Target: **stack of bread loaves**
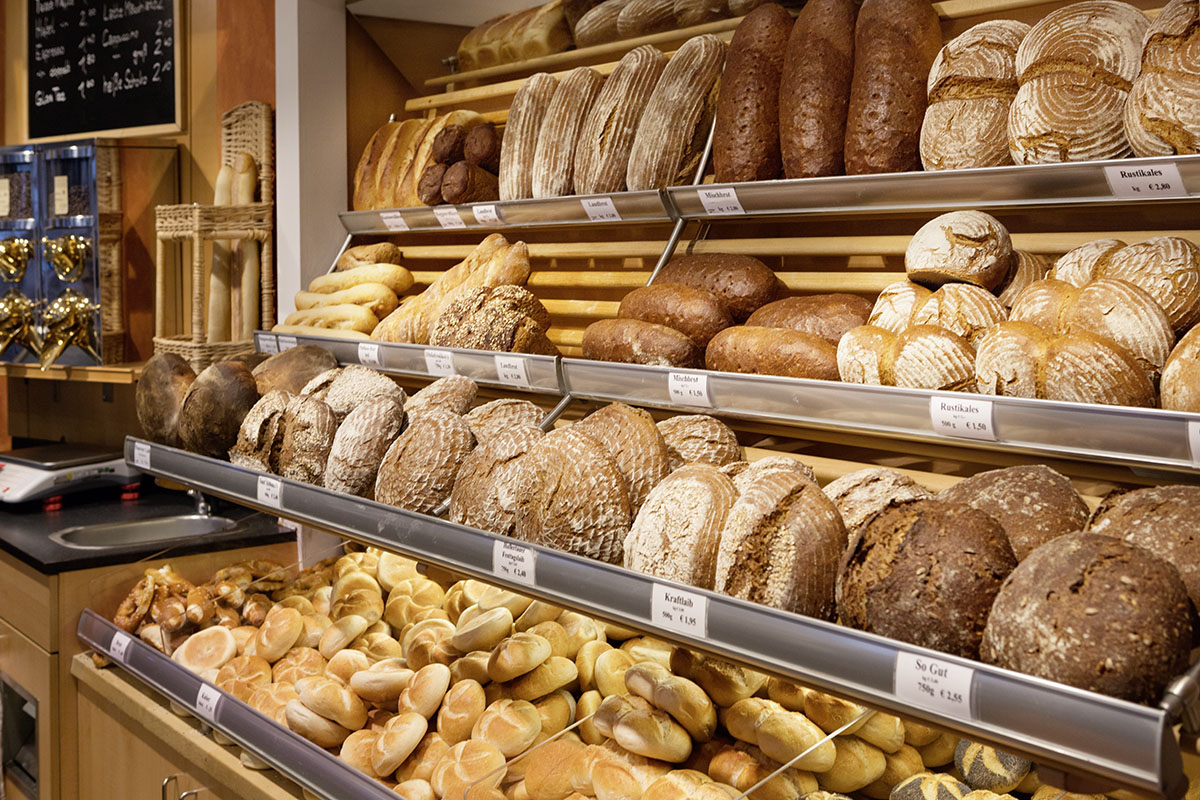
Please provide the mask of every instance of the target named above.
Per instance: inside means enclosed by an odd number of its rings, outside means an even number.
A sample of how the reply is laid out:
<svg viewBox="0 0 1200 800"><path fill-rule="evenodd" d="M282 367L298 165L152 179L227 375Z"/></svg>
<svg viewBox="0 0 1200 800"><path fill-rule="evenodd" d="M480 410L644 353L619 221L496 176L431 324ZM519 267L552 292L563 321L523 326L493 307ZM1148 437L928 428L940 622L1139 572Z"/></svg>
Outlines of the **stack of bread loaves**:
<svg viewBox="0 0 1200 800"><path fill-rule="evenodd" d="M448 124L433 137L430 153L430 162L418 179L418 198L425 205L469 203L499 199L498 178L500 150L500 140L493 124L480 122L472 125Z"/></svg>
<svg viewBox="0 0 1200 800"><path fill-rule="evenodd" d="M333 272L312 279L307 291L298 292L295 298L296 311L274 328L274 332L366 339L378 324L399 306L399 297L413 285L413 275L399 263L401 252L394 244L384 243L351 247L339 256Z"/></svg>
<svg viewBox="0 0 1200 800"><path fill-rule="evenodd" d="M587 3L590 7L572 27L577 47L587 47L623 39L635 38L706 23L731 16L735 17L748 14L764 0L732 0L728 2L711 0L603 0Z"/></svg>

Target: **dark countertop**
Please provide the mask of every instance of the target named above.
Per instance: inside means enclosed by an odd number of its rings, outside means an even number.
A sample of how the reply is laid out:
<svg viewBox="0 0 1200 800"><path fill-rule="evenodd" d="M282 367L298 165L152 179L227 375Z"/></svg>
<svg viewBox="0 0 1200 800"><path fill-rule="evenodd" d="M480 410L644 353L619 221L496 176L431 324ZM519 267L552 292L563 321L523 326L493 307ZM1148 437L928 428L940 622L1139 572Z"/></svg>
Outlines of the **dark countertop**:
<svg viewBox="0 0 1200 800"><path fill-rule="evenodd" d="M274 517L254 512L237 505L205 496L214 514L245 522L233 530L165 545L161 542L101 549L80 549L62 545L49 538L51 533L70 527L195 513L194 502L184 492L163 490L146 479L137 499L123 500L120 488L105 488L64 496L61 511L45 511L40 500L19 504L0 504L0 548L42 573L51 574L140 560L158 555L175 556L234 548L251 544L268 544L292 540L295 532L279 528Z"/></svg>

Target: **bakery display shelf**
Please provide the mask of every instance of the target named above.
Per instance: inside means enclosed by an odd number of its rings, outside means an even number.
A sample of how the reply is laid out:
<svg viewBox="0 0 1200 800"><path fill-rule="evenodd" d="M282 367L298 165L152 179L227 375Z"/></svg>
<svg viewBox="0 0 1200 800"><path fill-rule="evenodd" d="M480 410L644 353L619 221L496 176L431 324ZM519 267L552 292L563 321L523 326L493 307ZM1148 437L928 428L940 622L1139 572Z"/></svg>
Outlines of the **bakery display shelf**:
<svg viewBox="0 0 1200 800"><path fill-rule="evenodd" d="M670 202L683 219L712 220L794 215L859 214L912 211L939 212L962 208L991 209L1168 202L1200 197L1200 154L1102 161L851 176L842 176L667 188Z"/></svg>
<svg viewBox="0 0 1200 800"><path fill-rule="evenodd" d="M129 363L92 366L71 366L53 365L43 371L37 363L27 364L0 364L0 376L10 378L75 381L79 382L127 385L136 383L140 377L144 362L131 362Z"/></svg>
<svg viewBox="0 0 1200 800"><path fill-rule="evenodd" d="M76 633L82 641L178 705L183 707L299 785L326 800L353 798L357 800L393 800L397 796L384 786L302 737L282 727L234 697L220 690L91 610L85 610L80 617Z"/></svg>
<svg viewBox="0 0 1200 800"><path fill-rule="evenodd" d="M807 685L956 730L962 735L1028 754L1044 769L1098 777L1127 788L1179 798L1185 786L1180 749L1171 729L1180 714L1178 697L1169 693L1160 707L1144 706L1081 690L641 574L612 565L508 539L443 520L262 473L132 437L126 439L125 457L139 468L256 509L264 510L413 558L803 682ZM1069 780L1067 788L1090 785Z"/></svg>
<svg viewBox="0 0 1200 800"><path fill-rule="evenodd" d="M553 198L487 202L459 205L426 206L398 209L341 212L339 216L346 231L351 235L400 233L407 231L480 230L597 224L636 223L640 224L669 222L673 219L659 191L639 191L591 195L581 195Z"/></svg>
<svg viewBox="0 0 1200 800"><path fill-rule="evenodd" d="M329 351L342 365L360 364L391 374L433 378L456 374L471 378L478 384L546 394L561 394L561 380L558 373L558 358L553 356L446 348L319 336L280 334L266 331L255 331L255 349L263 353L275 353L303 344L317 345Z"/></svg>
<svg viewBox="0 0 1200 800"><path fill-rule="evenodd" d="M1123 464L1155 471L1200 476L1200 414L1152 409L1015 398L758 375L713 372L564 358L562 362L563 391L576 398L696 412L712 411L720 415L790 425L855 432L1092 461Z"/></svg>

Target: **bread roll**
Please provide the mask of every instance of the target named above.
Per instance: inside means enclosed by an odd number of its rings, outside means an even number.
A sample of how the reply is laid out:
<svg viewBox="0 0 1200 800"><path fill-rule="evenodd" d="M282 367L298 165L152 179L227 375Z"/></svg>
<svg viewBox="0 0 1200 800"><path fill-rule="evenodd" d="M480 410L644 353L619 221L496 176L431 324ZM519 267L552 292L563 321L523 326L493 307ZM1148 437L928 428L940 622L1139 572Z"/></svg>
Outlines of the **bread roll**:
<svg viewBox="0 0 1200 800"><path fill-rule="evenodd" d="M919 166L919 137L926 106L925 84L932 64L942 44L939 18L928 0L866 0L855 24L854 65L845 135L845 171L849 175L909 171Z"/></svg>
<svg viewBox="0 0 1200 800"><path fill-rule="evenodd" d="M747 796L755 800L791 800L817 792L817 781L810 772L791 768L780 770L780 765L757 748L739 743L736 747L725 747L712 757L708 772L714 779L735 787L741 793L765 781L762 786Z"/></svg>
<svg viewBox="0 0 1200 800"><path fill-rule="evenodd" d="M839 736L834 738L835 750L835 761L830 769L816 774L818 782L825 791L843 793L860 790L881 777L886 767L886 760L882 751L854 736Z"/></svg>
<svg viewBox="0 0 1200 800"><path fill-rule="evenodd" d="M931 498L933 494L904 474L887 468L873 467L849 473L827 484L822 490L833 501L842 518L851 540L859 526L894 502Z"/></svg>
<svg viewBox="0 0 1200 800"><path fill-rule="evenodd" d="M580 131L604 83L604 78L595 70L588 67L578 67L567 73L559 82L547 107L533 154L531 185L531 196L537 198L556 197L574 194L574 161Z"/></svg>
<svg viewBox="0 0 1200 800"><path fill-rule="evenodd" d="M813 690L805 692L801 710L822 729L830 733L846 727L842 733L848 736L852 734L885 752L896 752L904 745L904 726L900 719L893 715L879 712L860 718L867 709L863 706Z"/></svg>
<svg viewBox="0 0 1200 800"><path fill-rule="evenodd" d="M765 755L783 763L791 762L807 749L808 753L791 764L795 769L822 771L832 768L837 752L832 741L827 739L823 731L802 714L786 710L777 703L763 698L750 698L738 702L730 707L724 719L726 727L734 737L759 747Z"/></svg>
<svg viewBox="0 0 1200 800"><path fill-rule="evenodd" d="M631 319L616 319L595 321L585 329L582 342L583 357L588 359L626 363L693 368L701 366L703 352L690 337L672 328L663 325Z"/></svg>
<svg viewBox="0 0 1200 800"><path fill-rule="evenodd" d="M896 339L893 351L892 370L896 386L940 390L971 391L975 383L975 353L968 341L957 334L935 325L913 325Z"/></svg>
<svg viewBox="0 0 1200 800"><path fill-rule="evenodd" d="M532 187L535 152L542 123L557 88L558 81L548 73L537 73L529 78L514 95L505 129L501 153L500 172L500 200L511 200L533 197Z"/></svg>
<svg viewBox="0 0 1200 800"><path fill-rule="evenodd" d="M351 731L361 729L366 723L366 707L353 691L339 681L322 677L308 677L297 680L296 689L299 695L299 702L314 713L334 722Z"/></svg>
<svg viewBox="0 0 1200 800"><path fill-rule="evenodd" d="M335 270L342 271L375 264L388 264L399 265L402 257L402 251L398 246L386 241L373 244L359 245L347 248L338 258L335 264Z"/></svg>
<svg viewBox="0 0 1200 800"><path fill-rule="evenodd" d="M686 730L669 716L641 698L631 695L614 695L605 698L597 710L593 721L598 731L629 751L645 757L671 762L682 762L691 754L692 741Z"/></svg>
<svg viewBox="0 0 1200 800"><path fill-rule="evenodd" d="M187 389L179 411L179 443L184 449L213 458L223 459L236 443L242 420L259 399L256 381L248 368L240 362L225 361L213 364L200 373Z"/></svg>
<svg viewBox="0 0 1200 800"><path fill-rule="evenodd" d="M955 752L955 767L969 786L976 790L983 790L995 793L1005 793L1015 790L1030 771L1032 765L1030 760L964 739L959 742Z"/></svg>
<svg viewBox="0 0 1200 800"><path fill-rule="evenodd" d="M837 293L786 298L769 303L756 310L747 321L748 326L790 329L818 336L836 346L843 335L852 328L865 324L871 311L871 303L855 295Z"/></svg>
<svg viewBox="0 0 1200 800"><path fill-rule="evenodd" d="M339 746L349 735L351 731L332 720L324 717L311 710L297 699L287 701L285 708L287 727L320 747L330 748Z"/></svg>
<svg viewBox="0 0 1200 800"><path fill-rule="evenodd" d="M732 325L733 321L723 301L711 292L682 285L658 282L632 291L621 301L618 318L639 320L673 328L687 335L700 347L704 347L716 333Z"/></svg>
<svg viewBox="0 0 1200 800"><path fill-rule="evenodd" d="M496 788L504 776L505 757L496 746L488 742L477 740L469 740L453 745L433 769L429 782L439 798L467 798L466 789L477 783L472 793L484 788Z"/></svg>
<svg viewBox="0 0 1200 800"><path fill-rule="evenodd" d="M941 327L963 337L972 346L987 329L1007 319L1008 315L999 300L991 293L979 287L968 284L946 284L937 289L913 314L911 322L912 326L923 325L932 325Z"/></svg>
<svg viewBox="0 0 1200 800"><path fill-rule="evenodd" d="M575 431L591 437L603 447L620 470L629 493L631 513L636 514L651 491L669 473L669 458L665 441L648 412L620 403L612 403L590 414L574 426Z"/></svg>
<svg viewBox="0 0 1200 800"><path fill-rule="evenodd" d="M179 424L183 401L189 388L196 377L195 373L182 357L173 353L157 353L146 362L137 385L135 398L137 418L144 436L152 441L174 447L178 444Z"/></svg>
<svg viewBox="0 0 1200 800"><path fill-rule="evenodd" d="M738 26L729 45L716 110L712 158L717 183L778 179L781 171L780 140L780 83L786 45L793 24L790 16L779 4L768 4L748 15ZM721 12L725 4L719 1L715 4Z"/></svg>
<svg viewBox="0 0 1200 800"><path fill-rule="evenodd" d="M514 699L532 701L537 700L574 683L578 676L576 667L570 659L560 656L551 656L535 668L513 680L509 686Z"/></svg>
<svg viewBox="0 0 1200 800"><path fill-rule="evenodd" d="M495 646L490 655L487 666L488 677L497 682L508 682L532 671L551 657L551 646L548 640L536 634L524 632L514 634Z"/></svg>
<svg viewBox="0 0 1200 800"><path fill-rule="evenodd" d="M422 412L389 447L379 467L375 487L375 498L379 502L423 513L429 513L449 497L460 465L473 446L474 440L467 423L459 416L431 408Z"/></svg>
<svg viewBox="0 0 1200 800"><path fill-rule="evenodd" d="M466 456L456 477L450 498L449 518L455 522L502 535L512 535L516 501L515 488L523 459L544 435L538 428L520 425L495 435Z"/></svg>
<svg viewBox="0 0 1200 800"><path fill-rule="evenodd" d="M395 777L401 782L417 780L428 781L432 776L433 770L450 750L450 746L435 732L429 732L423 737L415 750L396 772Z"/></svg>
<svg viewBox="0 0 1200 800"><path fill-rule="evenodd" d="M861 792L874 800L889 800L892 790L902 782L924 771L925 767L918 751L912 746L904 744L894 753L885 753L885 768L883 774L874 782L863 788Z"/></svg>
<svg viewBox="0 0 1200 800"><path fill-rule="evenodd" d="M761 261L750 256L712 253L674 257L659 273L655 283L679 284L712 292L724 301L735 321L743 322L759 307L776 299L783 286L774 272Z"/></svg>
<svg viewBox="0 0 1200 800"><path fill-rule="evenodd" d="M891 796L897 800L928 800L932 798L951 798L959 800L969 794L970 788L949 774L944 773L920 772L904 780L893 788Z"/></svg>
<svg viewBox="0 0 1200 800"><path fill-rule="evenodd" d="M837 349L823 338L798 331L745 325L729 328L716 335L705 350L705 364L708 369L716 371L777 375L824 380L837 380Z"/></svg>
<svg viewBox="0 0 1200 800"><path fill-rule="evenodd" d="M683 647L674 647L670 657L670 667L673 672L697 683L718 706L727 708L739 701L753 695L766 684L766 676L752 670L718 659L707 657Z"/></svg>
<svg viewBox="0 0 1200 800"><path fill-rule="evenodd" d="M671 717L685 728L695 742L706 742L712 738L717 728L717 716L716 709L711 700L698 685L687 679L674 675L663 665L646 662L633 665L625 671L624 678L629 692L646 700L659 709L667 712Z"/></svg>
<svg viewBox="0 0 1200 800"><path fill-rule="evenodd" d="M506 699L502 699L493 703L480 715L473 728L471 738L477 740L489 742L497 747L507 758L511 758L523 752L533 744L541 728L541 720L536 708L529 701Z"/></svg>
<svg viewBox="0 0 1200 800"><path fill-rule="evenodd" d="M196 674L206 670L218 670L237 655L236 641L228 628L216 625L192 634L170 655L173 660Z"/></svg>
<svg viewBox="0 0 1200 800"><path fill-rule="evenodd" d="M1200 363L1200 337L1199 328L1193 328L1179 340L1165 363L1161 376L1161 406L1165 409L1194 412L1200 411L1200 372L1196 369Z"/></svg>

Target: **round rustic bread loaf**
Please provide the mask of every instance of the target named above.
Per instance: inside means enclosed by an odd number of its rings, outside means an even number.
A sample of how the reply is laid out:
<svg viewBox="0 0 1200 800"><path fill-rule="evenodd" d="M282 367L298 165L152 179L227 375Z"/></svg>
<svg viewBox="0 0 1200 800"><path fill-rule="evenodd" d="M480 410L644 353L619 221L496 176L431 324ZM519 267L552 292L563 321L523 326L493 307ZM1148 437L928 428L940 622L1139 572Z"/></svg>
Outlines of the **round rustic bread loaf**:
<svg viewBox="0 0 1200 800"><path fill-rule="evenodd" d="M1149 27L1141 51L1141 72L1135 82L1125 109L1125 129L1136 155L1145 157L1197 152L1200 147L1200 96L1200 63L1195 44L1196 7L1192 0L1172 0L1162 8Z"/></svg>
<svg viewBox="0 0 1200 800"><path fill-rule="evenodd" d="M845 553L837 581L837 611L842 624L968 658L977 657L985 623L1002 581L1017 563L1002 527L987 514L965 505L934 500L919 500L895 504L860 526Z"/></svg>
<svg viewBox="0 0 1200 800"><path fill-rule="evenodd" d="M759 259L743 255L710 253L686 255L673 258L659 273L655 282L680 284L709 291L721 298L736 321L743 322L758 308L774 300L784 287L773 271Z"/></svg>
<svg viewBox="0 0 1200 800"><path fill-rule="evenodd" d="M1200 319L1200 248L1186 238L1168 236L1157 236L1125 247L1111 254L1108 265L1101 276L1125 280L1146 291L1163 308L1176 332L1183 333Z"/></svg>
<svg viewBox="0 0 1200 800"><path fill-rule="evenodd" d="M1087 523L1090 510L1066 477L1044 465L1021 465L978 473L938 493L937 499L971 506L990 515L1003 527L1018 561L1023 560L1033 549L1058 536L1082 530Z"/></svg>
<svg viewBox="0 0 1200 800"><path fill-rule="evenodd" d="M785 298L762 306L751 315L746 324L750 326L791 329L820 337L836 346L841 338L847 331L866 323L871 311L871 304L860 296L840 293Z"/></svg>
<svg viewBox="0 0 1200 800"><path fill-rule="evenodd" d="M480 405L463 416L479 444L511 428L523 426L538 427L546 415L540 407L528 400L509 398L502 398Z"/></svg>
<svg viewBox="0 0 1200 800"><path fill-rule="evenodd" d="M1012 247L1008 231L997 219L983 212L967 210L949 212L930 220L915 233L906 250L905 267L909 280L934 287L950 282L966 282L990 290L999 285L1007 275L1012 257Z"/></svg>
<svg viewBox="0 0 1200 800"><path fill-rule="evenodd" d="M1172 351L1163 368L1161 376L1161 408L1181 411L1200 412L1200 327L1196 327L1182 337Z"/></svg>
<svg viewBox="0 0 1200 800"><path fill-rule="evenodd" d="M1008 318L1005 308L991 292L970 284L947 284L938 288L927 300L913 311L910 326L931 325L939 326L961 336L973 346L980 335L988 328Z"/></svg>
<svg viewBox="0 0 1200 800"><path fill-rule="evenodd" d="M280 390L274 390L261 397L245 416L239 429L238 440L229 452L229 461L235 465L260 471L277 473L279 469L279 457L283 442L283 420L285 412L294 395Z"/></svg>
<svg viewBox="0 0 1200 800"><path fill-rule="evenodd" d="M752 462L741 461L732 463L720 468L721 472L732 479L739 493L743 493L759 478L769 473L781 472L798 475L807 482L817 484L816 476L809 466L795 458L784 455L776 455L761 458Z"/></svg>
<svg viewBox="0 0 1200 800"><path fill-rule="evenodd" d="M1167 682L1187 668L1192 635L1191 610L1187 591L1175 568L1144 549L1109 536L1092 533L1074 533L1054 539L1035 550L1012 572L997 596L983 638L981 656L985 662L1092 691L1140 702L1157 702Z"/></svg>
<svg viewBox="0 0 1200 800"><path fill-rule="evenodd" d="M657 423L657 428L662 435L668 451L669 469L674 470L687 463L703 463L718 467L737 461L741 458L741 450L735 433L727 425L707 415L680 415L667 418Z"/></svg>
<svg viewBox="0 0 1200 800"><path fill-rule="evenodd" d="M891 362L894 385L902 387L960 391L970 391L975 385L975 352L967 340L955 333L935 325L917 325L909 328L895 340Z"/></svg>
<svg viewBox="0 0 1200 800"><path fill-rule="evenodd" d="M742 325L729 328L716 335L705 350L705 367L714 371L773 375L822 380L838 380L837 348L821 337L793 330Z"/></svg>
<svg viewBox="0 0 1200 800"><path fill-rule="evenodd" d="M704 347L718 332L732 325L733 320L723 300L711 291L663 281L659 281L654 284L636 289L628 293L621 301L617 317L624 319L635 319L672 328L688 336L700 347Z"/></svg>
<svg viewBox="0 0 1200 800"><path fill-rule="evenodd" d="M297 395L290 400L283 416L280 426L282 437L278 460L279 474L284 477L317 485L323 485L325 469L338 427L334 412L325 402L309 396Z"/></svg>
<svg viewBox="0 0 1200 800"><path fill-rule="evenodd" d="M582 340L583 357L588 359L659 366L668 366L694 368L703 365L703 350L687 335L667 326L631 319L613 319L594 322L585 329Z"/></svg>
<svg viewBox="0 0 1200 800"><path fill-rule="evenodd" d="M309 381L321 374L338 366L337 359L327 350L315 345L300 345L271 356L253 368L252 373L256 380L260 394L264 395L276 388L294 394L300 393Z"/></svg>
<svg viewBox="0 0 1200 800"><path fill-rule="evenodd" d="M406 413L413 416L421 414L429 410L443 410L454 415L464 415L478 392L475 382L469 378L459 375L452 375L440 378L417 392L405 405Z"/></svg>
<svg viewBox="0 0 1200 800"><path fill-rule="evenodd" d="M379 502L423 513L430 513L449 497L459 468L474 444L474 438L462 417L437 408L429 408L413 419L405 430L388 449L379 467L375 487L375 499Z"/></svg>
<svg viewBox="0 0 1200 800"><path fill-rule="evenodd" d="M1200 608L1200 518L1196 510L1200 501L1200 486L1166 485L1127 491L1115 491L1108 494L1093 514L1087 528L1089 532L1117 537L1130 544L1142 547L1171 564L1177 569L1193 602Z"/></svg>
<svg viewBox="0 0 1200 800"><path fill-rule="evenodd" d="M345 367L327 371L313 378L301 391L301 395L310 395L325 402L334 413L339 425L350 412L360 404L375 396L390 396L407 409L407 398L403 389L383 373L361 365L350 365Z"/></svg>
<svg viewBox="0 0 1200 800"><path fill-rule="evenodd" d="M506 284L495 287L481 286L459 294L445 305L431 327L429 344L436 347L453 347L494 351L557 355L557 349L546 336L552 322L549 313L538 299L524 287Z"/></svg>
<svg viewBox="0 0 1200 800"><path fill-rule="evenodd" d="M324 486L331 490L374 499L374 489L378 468L385 454L402 430L404 418L403 408L393 397L377 396L363 403L349 413L337 429L330 451L324 477Z"/></svg>
<svg viewBox="0 0 1200 800"><path fill-rule="evenodd" d="M910 326L912 314L933 294L930 289L908 280L902 280L887 286L877 297L866 324L884 329L896 334L902 333Z"/></svg>
<svg viewBox="0 0 1200 800"><path fill-rule="evenodd" d="M512 535L516 502L516 482L523 458L544 435L540 428L526 425L511 426L489 437L464 458L455 480L450 498L449 517L452 521L502 535Z"/></svg>
<svg viewBox="0 0 1200 800"><path fill-rule="evenodd" d="M933 494L909 477L895 470L881 467L872 467L843 475L826 485L822 490L834 503L840 514L851 539L859 526L891 504L897 502L932 498Z"/></svg>
<svg viewBox="0 0 1200 800"><path fill-rule="evenodd" d="M842 382L875 385L895 385L894 361L897 335L888 329L871 324L857 327L846 333L839 342L837 348L837 363L839 376Z"/></svg>
<svg viewBox="0 0 1200 800"><path fill-rule="evenodd" d="M188 363L176 353L157 353L148 360L144 366L137 385L135 399L136 413L145 438L158 443L174 447L178 445L179 420L184 398L196 375Z"/></svg>
<svg viewBox="0 0 1200 800"><path fill-rule="evenodd" d="M249 369L239 362L228 361L213 364L200 373L189 387L184 397L179 416L179 443L184 449L214 458L224 459L237 440L242 420L259 398L256 383Z"/></svg>
<svg viewBox="0 0 1200 800"><path fill-rule="evenodd" d="M1105 274L1113 254L1126 246L1125 242L1115 239L1099 239L1084 244L1067 252L1056 261L1047 277L1055 280L1064 281L1076 287L1081 287L1095 278Z"/></svg>
<svg viewBox="0 0 1200 800"><path fill-rule="evenodd" d="M578 432L589 435L605 449L623 475L629 492L631 513L636 514L650 492L670 472L670 461L666 443L649 412L620 403L611 403L587 416L574 426Z"/></svg>
<svg viewBox="0 0 1200 800"><path fill-rule="evenodd" d="M1015 300L1025 288L1034 282L1042 280L1046 278L1051 266L1050 262L1043 256L1026 251L1014 250L1013 265L1010 269L1008 276L995 291L997 297L1005 309L1011 309Z"/></svg>

